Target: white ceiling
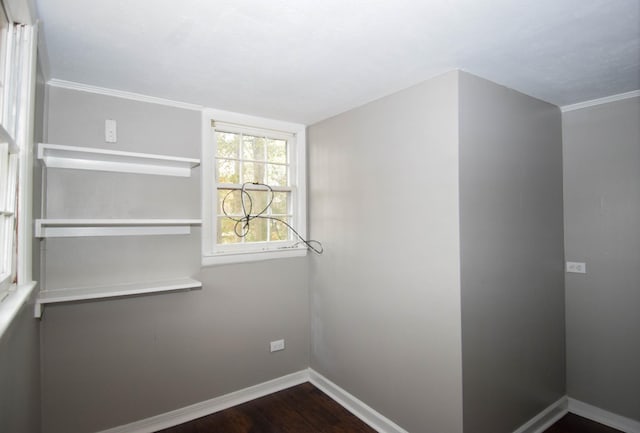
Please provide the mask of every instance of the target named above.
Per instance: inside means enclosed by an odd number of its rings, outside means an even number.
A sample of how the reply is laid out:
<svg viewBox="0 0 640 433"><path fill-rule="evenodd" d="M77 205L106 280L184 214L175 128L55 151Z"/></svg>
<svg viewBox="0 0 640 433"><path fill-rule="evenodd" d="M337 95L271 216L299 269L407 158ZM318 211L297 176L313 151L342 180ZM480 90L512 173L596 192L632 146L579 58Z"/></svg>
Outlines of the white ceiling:
<svg viewBox="0 0 640 433"><path fill-rule="evenodd" d="M132 92L238 112L310 124L424 80L451 69L460 68L560 106L640 89L640 0L224 0L36 0L39 16L43 23L43 36L48 54L50 78Z"/></svg>

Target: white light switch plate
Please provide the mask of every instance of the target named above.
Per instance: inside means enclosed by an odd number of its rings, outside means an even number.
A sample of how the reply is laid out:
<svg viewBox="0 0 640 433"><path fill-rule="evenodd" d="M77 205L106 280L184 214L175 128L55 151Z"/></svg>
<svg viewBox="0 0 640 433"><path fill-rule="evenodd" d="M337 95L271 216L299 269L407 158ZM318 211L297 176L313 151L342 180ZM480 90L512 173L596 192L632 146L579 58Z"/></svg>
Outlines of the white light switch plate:
<svg viewBox="0 0 640 433"><path fill-rule="evenodd" d="M111 119L107 119L106 121L105 119L105 142L110 143L116 143L117 141L117 123L116 121Z"/></svg>
<svg viewBox="0 0 640 433"><path fill-rule="evenodd" d="M575 273L586 274L586 264L583 262L566 262L566 272L569 273Z"/></svg>

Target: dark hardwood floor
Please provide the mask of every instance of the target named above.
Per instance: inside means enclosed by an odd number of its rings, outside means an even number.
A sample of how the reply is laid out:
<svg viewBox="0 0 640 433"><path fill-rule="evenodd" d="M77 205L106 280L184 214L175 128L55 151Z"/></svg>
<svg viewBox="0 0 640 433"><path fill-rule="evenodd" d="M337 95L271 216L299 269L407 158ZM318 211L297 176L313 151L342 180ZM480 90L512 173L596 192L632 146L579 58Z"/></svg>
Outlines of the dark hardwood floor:
<svg viewBox="0 0 640 433"><path fill-rule="evenodd" d="M376 433L373 429L368 426L310 383L300 385L263 397L205 417L171 428L160 431L164 433L349 433Z"/></svg>
<svg viewBox="0 0 640 433"><path fill-rule="evenodd" d="M157 433L376 433L375 431L310 383L299 385L178 426L166 429ZM569 413L544 432L547 433L622 433L618 430L613 429L570 413Z"/></svg>
<svg viewBox="0 0 640 433"><path fill-rule="evenodd" d="M622 433L621 431L581 417L571 413L570 412L543 433Z"/></svg>

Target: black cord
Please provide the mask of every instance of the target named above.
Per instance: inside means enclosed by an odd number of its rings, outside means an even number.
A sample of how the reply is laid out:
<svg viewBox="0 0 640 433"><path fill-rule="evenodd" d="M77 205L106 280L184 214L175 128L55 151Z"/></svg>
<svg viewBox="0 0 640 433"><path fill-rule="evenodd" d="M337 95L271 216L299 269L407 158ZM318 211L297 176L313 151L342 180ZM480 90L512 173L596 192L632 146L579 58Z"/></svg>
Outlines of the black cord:
<svg viewBox="0 0 640 433"><path fill-rule="evenodd" d="M227 193L223 199L222 204L222 211L227 218L235 221L234 231L237 236L243 238L249 233L251 221L258 218L263 219L276 221L284 225L292 231L299 240L291 247L294 247L302 243L309 249L319 255L323 253L323 247L320 241L310 239L308 240L304 238L287 222L278 218L264 214L269 209L273 202L275 194L271 186L263 183L255 182L247 182L242 184L242 188L240 189L241 197L242 217L238 218L233 217L228 214L225 208L226 201L229 196L237 190L232 190ZM261 211L252 215L253 205L253 200L250 194L246 190L247 185L253 185L266 187L270 195L269 201Z"/></svg>

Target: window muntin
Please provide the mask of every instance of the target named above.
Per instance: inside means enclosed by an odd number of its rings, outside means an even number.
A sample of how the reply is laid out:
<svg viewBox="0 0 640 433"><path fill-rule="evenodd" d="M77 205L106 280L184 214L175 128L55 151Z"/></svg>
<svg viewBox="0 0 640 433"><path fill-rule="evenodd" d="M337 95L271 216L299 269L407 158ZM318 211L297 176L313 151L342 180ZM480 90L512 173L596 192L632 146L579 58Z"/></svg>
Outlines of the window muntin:
<svg viewBox="0 0 640 433"><path fill-rule="evenodd" d="M305 127L301 125L216 110L204 109L203 114L203 265L250 261L307 254L306 248L285 224L274 219L281 220L292 226L301 234L306 235ZM264 209L264 218L251 218L247 231L244 225L245 221L239 222L245 215L242 209L242 191L244 187L245 193L245 210L255 215Z"/></svg>
<svg viewBox="0 0 640 433"><path fill-rule="evenodd" d="M214 126L215 148L215 180L217 192L216 243L219 251L232 251L235 244L260 249L273 247L275 243L282 243L293 239L287 227L276 219L290 223L295 219L292 211L293 187L289 175L292 169L289 150L294 146L295 138L290 134L285 134L272 131L248 129L232 125L220 124ZM248 228L244 227L246 214L255 215L263 212L264 216L275 219L257 218L249 221ZM260 184L265 184L271 186L272 192ZM244 211L242 200L243 183L244 185Z"/></svg>

